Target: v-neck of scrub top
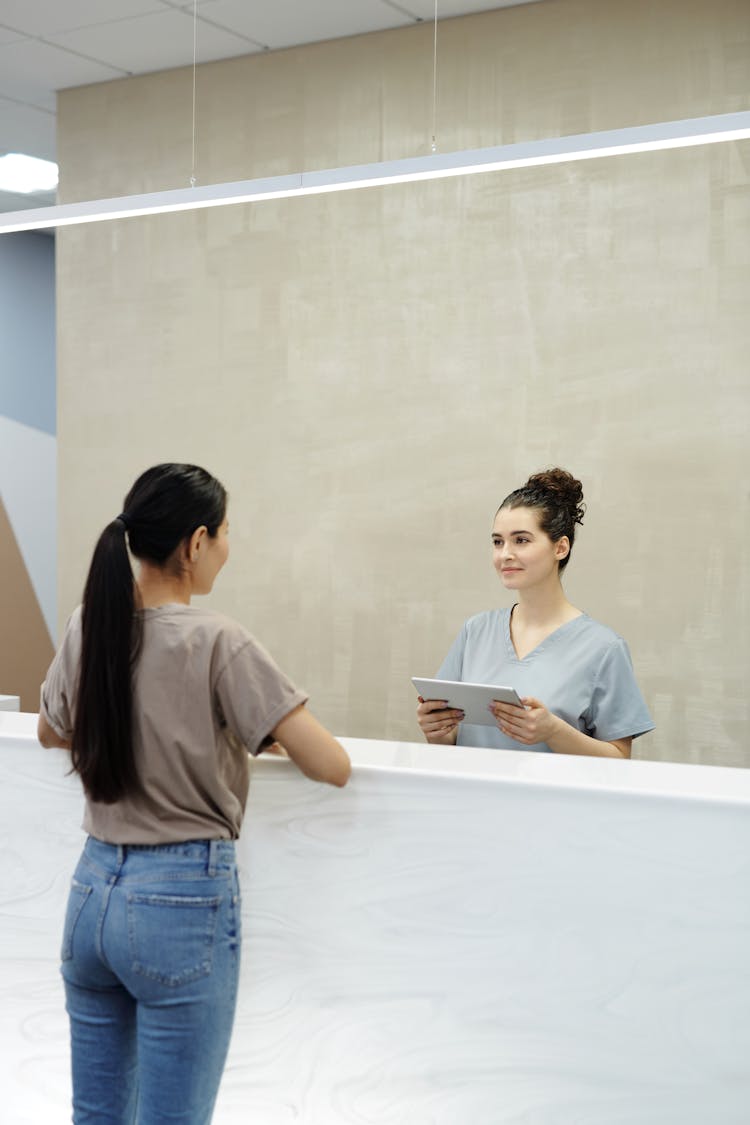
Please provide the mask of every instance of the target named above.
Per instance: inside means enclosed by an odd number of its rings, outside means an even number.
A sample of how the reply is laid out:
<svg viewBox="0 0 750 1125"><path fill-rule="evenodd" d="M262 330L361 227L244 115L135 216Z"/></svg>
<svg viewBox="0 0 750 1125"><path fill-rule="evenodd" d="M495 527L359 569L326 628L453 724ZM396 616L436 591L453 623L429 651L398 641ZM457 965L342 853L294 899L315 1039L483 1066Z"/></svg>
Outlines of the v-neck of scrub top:
<svg viewBox="0 0 750 1125"><path fill-rule="evenodd" d="M546 637L533 649L522 658L518 656L513 643L511 633L511 622L514 605L505 619L505 638L506 654L508 659L519 665L525 665L529 663L538 655L554 647L558 642L561 635L566 633L583 622L589 620L588 615L583 613L558 627Z"/></svg>

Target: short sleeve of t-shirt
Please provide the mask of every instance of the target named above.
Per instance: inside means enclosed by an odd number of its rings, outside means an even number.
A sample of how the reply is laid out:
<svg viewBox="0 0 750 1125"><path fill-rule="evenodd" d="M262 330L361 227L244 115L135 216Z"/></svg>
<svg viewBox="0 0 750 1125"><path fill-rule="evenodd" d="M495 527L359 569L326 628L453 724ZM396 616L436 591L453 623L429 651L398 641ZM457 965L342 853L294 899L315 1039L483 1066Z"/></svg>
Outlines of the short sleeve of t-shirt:
<svg viewBox="0 0 750 1125"><path fill-rule="evenodd" d="M68 740L72 737L73 729L72 704L76 685L80 653L80 620L81 610L79 606L68 620L61 644L54 658L40 691L40 713L52 729L62 738Z"/></svg>
<svg viewBox="0 0 750 1125"><path fill-rule="evenodd" d="M589 735L604 741L639 736L654 728L634 676L632 663L626 641L618 637L607 649L595 676L590 706L583 715Z"/></svg>
<svg viewBox="0 0 750 1125"><path fill-rule="evenodd" d="M254 756L258 753L264 740L290 712L307 701L307 694L296 688L262 645L249 635L244 633L244 641L238 651L232 652L218 672L214 690L221 718L232 732Z"/></svg>

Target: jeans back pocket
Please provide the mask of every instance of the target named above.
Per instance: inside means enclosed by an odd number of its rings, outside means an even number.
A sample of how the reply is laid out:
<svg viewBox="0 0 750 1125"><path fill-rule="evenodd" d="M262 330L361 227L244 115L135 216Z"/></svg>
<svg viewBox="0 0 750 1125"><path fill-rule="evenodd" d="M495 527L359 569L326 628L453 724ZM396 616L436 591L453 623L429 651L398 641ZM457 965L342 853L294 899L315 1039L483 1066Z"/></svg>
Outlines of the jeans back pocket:
<svg viewBox="0 0 750 1125"><path fill-rule="evenodd" d="M211 973L218 910L222 896L209 897L165 894L129 893L127 898L128 937L133 971L168 986L178 986Z"/></svg>
<svg viewBox="0 0 750 1125"><path fill-rule="evenodd" d="M66 909L61 952L61 961L71 960L73 956L73 942L75 930L82 910L92 891L92 887L80 883L72 878Z"/></svg>

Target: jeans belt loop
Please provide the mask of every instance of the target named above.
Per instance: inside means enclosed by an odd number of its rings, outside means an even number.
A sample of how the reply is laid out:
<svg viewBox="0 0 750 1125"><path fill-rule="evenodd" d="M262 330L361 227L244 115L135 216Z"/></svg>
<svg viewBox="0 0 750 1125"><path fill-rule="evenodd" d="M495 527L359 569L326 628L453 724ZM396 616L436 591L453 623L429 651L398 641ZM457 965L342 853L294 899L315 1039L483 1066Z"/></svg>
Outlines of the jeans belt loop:
<svg viewBox="0 0 750 1125"><path fill-rule="evenodd" d="M216 869L218 861L218 854L220 841L212 838L209 842L208 859L208 869L207 873L210 877L214 877L216 874Z"/></svg>

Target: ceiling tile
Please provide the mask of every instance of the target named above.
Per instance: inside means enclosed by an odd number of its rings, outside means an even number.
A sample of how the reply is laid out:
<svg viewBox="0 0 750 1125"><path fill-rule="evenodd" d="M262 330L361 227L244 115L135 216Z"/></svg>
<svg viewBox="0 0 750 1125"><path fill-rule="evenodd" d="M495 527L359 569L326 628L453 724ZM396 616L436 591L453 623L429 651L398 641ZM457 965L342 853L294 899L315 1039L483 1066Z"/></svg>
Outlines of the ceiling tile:
<svg viewBox="0 0 750 1125"><path fill-rule="evenodd" d="M0 155L10 151L22 152L44 159L55 160L56 146L56 120L54 112L31 106L8 101L0 96Z"/></svg>
<svg viewBox="0 0 750 1125"><path fill-rule="evenodd" d="M28 37L21 32L17 31L5 27L0 24L0 45L14 43L16 43Z"/></svg>
<svg viewBox="0 0 750 1125"><path fill-rule="evenodd" d="M162 0L63 0L0 0L0 23L21 31L28 35L47 37L53 34L87 25L120 20L152 11L164 11Z"/></svg>
<svg viewBox="0 0 750 1125"><path fill-rule="evenodd" d="M187 13L175 8L119 22L92 26L54 36L54 43L93 57L107 61L111 65L133 74L139 74L191 64L193 56L193 20ZM251 53L261 48L241 36L200 21L198 28L197 50L199 63Z"/></svg>
<svg viewBox="0 0 750 1125"><path fill-rule="evenodd" d="M40 86L33 96L29 96L18 88L18 83L9 79L0 88L0 100L7 102L8 113L14 105L29 108L54 115L56 114L56 94L54 90L45 89ZM0 73L2 73L2 51L0 47Z"/></svg>
<svg viewBox="0 0 750 1125"><path fill-rule="evenodd" d="M260 41L271 49L275 49L407 25L413 22L410 18L379 0L360 0L356 4L349 0L317 0L308 4L302 4L297 0L274 0L273 4L248 3L244 0L214 0L210 10L205 13L206 18Z"/></svg>
<svg viewBox="0 0 750 1125"><path fill-rule="evenodd" d="M35 39L29 39L17 44L0 46L0 93L27 102L38 102L49 99L51 92L69 86L104 81L123 76L123 70L97 61L82 58Z"/></svg>
<svg viewBox="0 0 750 1125"><path fill-rule="evenodd" d="M519 6L532 3L538 3L542 0L438 0L438 20L473 14L501 8ZM405 0L405 6L416 15L427 21L434 22L434 0Z"/></svg>

